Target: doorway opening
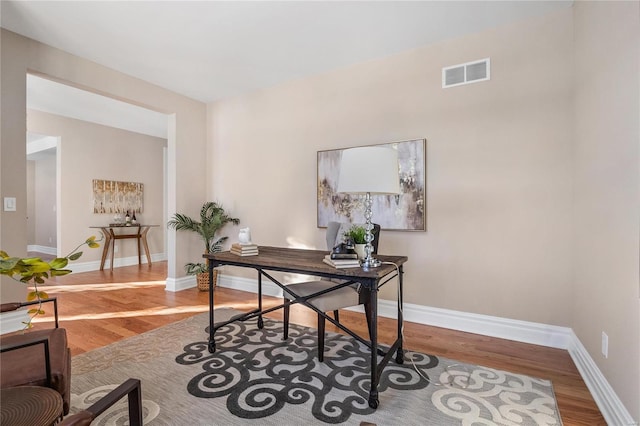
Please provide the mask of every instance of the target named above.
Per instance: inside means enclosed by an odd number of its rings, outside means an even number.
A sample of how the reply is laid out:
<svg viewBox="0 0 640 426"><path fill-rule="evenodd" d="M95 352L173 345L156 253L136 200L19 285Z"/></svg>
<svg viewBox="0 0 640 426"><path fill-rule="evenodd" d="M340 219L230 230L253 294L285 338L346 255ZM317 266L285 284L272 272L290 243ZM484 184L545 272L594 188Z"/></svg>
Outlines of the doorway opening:
<svg viewBox="0 0 640 426"><path fill-rule="evenodd" d="M57 213L59 209L58 204L59 200L58 193L59 172L57 151L60 141L59 137L27 132L27 247L27 251L30 256L40 257L47 261L57 257L59 252L58 243L59 218Z"/></svg>
<svg viewBox="0 0 640 426"><path fill-rule="evenodd" d="M97 225L107 225L113 222L113 214L97 214L93 212L92 197L92 180L97 179L144 183L144 219L158 225L166 222L168 157L167 153L169 122L172 116L116 99L52 80L42 75L27 74L27 172L28 252L35 252L40 257L64 256L72 248L97 231L88 228ZM167 232L165 226L154 227L152 257L154 261L167 260ZM125 266L138 260L134 244L122 244L113 266ZM79 272L98 269L100 262L84 256L73 270ZM97 252L93 257L100 257Z"/></svg>

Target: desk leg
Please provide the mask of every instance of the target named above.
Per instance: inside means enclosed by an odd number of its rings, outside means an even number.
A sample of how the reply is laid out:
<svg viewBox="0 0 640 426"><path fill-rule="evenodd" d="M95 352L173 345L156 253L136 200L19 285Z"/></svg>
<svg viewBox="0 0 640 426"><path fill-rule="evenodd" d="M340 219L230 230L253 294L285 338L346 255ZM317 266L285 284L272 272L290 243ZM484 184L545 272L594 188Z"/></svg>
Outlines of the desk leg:
<svg viewBox="0 0 640 426"><path fill-rule="evenodd" d="M262 271L258 269L258 309L261 313L262 309ZM258 320L257 324L259 329L263 329L264 325L262 314L258 315Z"/></svg>
<svg viewBox="0 0 640 426"><path fill-rule="evenodd" d="M112 229L109 229L110 236L111 254L111 258L110 269L113 273L114 263L115 241L115 235Z"/></svg>
<svg viewBox="0 0 640 426"><path fill-rule="evenodd" d="M378 377L378 361L377 357L378 349L377 322L378 299L377 301L378 292L377 285L374 285L370 292L370 329L371 349L370 354L371 358L370 361L371 385L368 403L371 408L375 409L379 406Z"/></svg>
<svg viewBox="0 0 640 426"><path fill-rule="evenodd" d="M140 238L142 242L145 252L148 264L148 266L152 266L151 258L147 241L147 235L148 231L150 228L149 227L145 227L145 228L142 232ZM138 244L138 251L140 257L140 247Z"/></svg>
<svg viewBox="0 0 640 426"><path fill-rule="evenodd" d="M108 253L110 245L112 240L110 234L108 230L102 229L101 231L104 237L105 243L104 241L103 248L102 257L101 259L100 270L104 270L104 267Z"/></svg>
<svg viewBox="0 0 640 426"><path fill-rule="evenodd" d="M141 241L142 237L141 232L141 227L138 227L137 238L136 237L137 247L137 251L138 255L139 265L141 265Z"/></svg>
<svg viewBox="0 0 640 426"><path fill-rule="evenodd" d="M400 344L399 344L396 355L396 364L404 364L403 339L403 269L402 264L399 268L398 284L399 288L398 295L398 299L397 334L397 339L399 339Z"/></svg>
<svg viewBox="0 0 640 426"><path fill-rule="evenodd" d="M214 327L214 291L213 280L214 266L212 261L208 259L209 285L209 330L208 351L215 354L216 348L214 337L215 332Z"/></svg>

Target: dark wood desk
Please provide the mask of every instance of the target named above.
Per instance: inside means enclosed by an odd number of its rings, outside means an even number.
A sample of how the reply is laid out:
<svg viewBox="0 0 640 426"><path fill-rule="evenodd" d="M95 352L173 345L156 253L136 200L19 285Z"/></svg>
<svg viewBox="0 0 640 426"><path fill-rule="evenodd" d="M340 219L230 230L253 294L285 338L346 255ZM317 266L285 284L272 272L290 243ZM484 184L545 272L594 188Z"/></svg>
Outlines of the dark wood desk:
<svg viewBox="0 0 640 426"><path fill-rule="evenodd" d="M100 270L104 270L104 266L109 250L111 250L111 257L110 270L113 271L115 241L119 239L137 239L137 244L139 265L141 265L141 242L143 244L149 267L152 263L146 237L150 228L158 226L159 225L147 225L137 224L128 226L123 225L92 226L89 228L96 228L101 230L105 239L101 261ZM128 231L127 233L116 233L115 230L120 230L120 229Z"/></svg>
<svg viewBox="0 0 640 426"><path fill-rule="evenodd" d="M403 292L402 287L403 265L409 258L402 256L375 256L383 262L391 262L396 265L388 264L366 270L359 267L354 268L336 269L326 264L322 261L327 251L306 250L259 246L259 255L243 257L228 252L205 254L203 257L209 260L209 330L208 350L212 353L217 349L214 338L216 330L234 321L242 321L258 317L258 327L263 328L263 315L291 304L301 303L313 310L369 348L371 354L370 363L371 386L368 403L370 407L375 409L379 406L378 386L382 371L395 352L397 363L402 364L404 359L402 343L402 303ZM213 268L222 265L227 265L252 268L258 272L258 307L250 312L236 316L228 321L214 324L214 303ZM307 300L354 283L360 283L369 295L371 307L369 319L371 326L370 341L364 339L335 320L308 303ZM277 271L348 280L329 289L303 297L297 297L289 302L264 310L262 308L262 278L264 276L284 290L285 286L266 271ZM387 353L378 348L377 326L378 296L379 288L398 275L399 296L398 305L397 338ZM383 358L378 364L377 353L383 354Z"/></svg>

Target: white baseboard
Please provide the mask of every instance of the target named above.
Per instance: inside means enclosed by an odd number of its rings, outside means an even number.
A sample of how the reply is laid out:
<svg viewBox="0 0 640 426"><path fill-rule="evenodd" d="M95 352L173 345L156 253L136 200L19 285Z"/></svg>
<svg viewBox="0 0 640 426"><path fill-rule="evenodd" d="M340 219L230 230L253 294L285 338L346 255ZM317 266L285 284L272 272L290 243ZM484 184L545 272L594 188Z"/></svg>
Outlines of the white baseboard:
<svg viewBox="0 0 640 426"><path fill-rule="evenodd" d="M217 285L221 287L231 288L248 292L257 293L257 279L252 279L232 276L219 273L217 279ZM263 295L275 297L282 297L283 294L280 288L269 280L263 277L262 284L262 291Z"/></svg>
<svg viewBox="0 0 640 426"><path fill-rule="evenodd" d="M601 372L588 352L574 332L571 330L571 338L568 350L574 362L606 421L610 425L637 425L629 412L624 406L617 395Z"/></svg>
<svg viewBox="0 0 640 426"><path fill-rule="evenodd" d="M51 247L39 245L28 245L27 247L27 251L30 252L35 252L55 256L57 255L57 248L55 247Z"/></svg>
<svg viewBox="0 0 640 426"><path fill-rule="evenodd" d="M569 328L469 313L405 303L403 307L404 320L417 323L451 329L505 339L562 349L569 349L571 329ZM218 274L218 286L257 293L257 280ZM379 299L378 314L383 317L392 318L397 318L397 301ZM263 278L263 294L268 296L281 297L282 293L280 288L268 280ZM354 311L363 312L363 307L348 308Z"/></svg>
<svg viewBox="0 0 640 426"><path fill-rule="evenodd" d="M404 320L417 323L499 338L561 349L567 349L569 345L571 330L570 328L517 320L464 312L412 304L404 303L403 312ZM381 316L392 318L397 318L397 301L380 300L378 311Z"/></svg>
<svg viewBox="0 0 640 426"><path fill-rule="evenodd" d="M74 273L96 271L100 269L100 260L95 261L83 262L70 262L68 266ZM114 268L126 266L138 265L138 256L132 256L124 258L114 258ZM166 253L157 253L151 255L151 261L156 262L168 260L167 259ZM106 270L110 270L110 259L106 260L104 268ZM147 264L146 256L142 256L142 264Z"/></svg>
<svg viewBox="0 0 640 426"><path fill-rule="evenodd" d="M568 350L581 375L608 424L613 425L636 425L632 417L571 328L483 315L412 304L404 303L403 316L406 321L526 343ZM218 274L218 286L257 293L257 280ZM380 299L377 313L382 317L397 318L397 301ZM263 278L263 295L282 297L281 288ZM363 312L363 307L354 307L349 310Z"/></svg>
<svg viewBox="0 0 640 426"><path fill-rule="evenodd" d="M197 285L197 281L196 276L192 275L188 275L180 278L167 278L166 283L165 290L174 292L196 287Z"/></svg>

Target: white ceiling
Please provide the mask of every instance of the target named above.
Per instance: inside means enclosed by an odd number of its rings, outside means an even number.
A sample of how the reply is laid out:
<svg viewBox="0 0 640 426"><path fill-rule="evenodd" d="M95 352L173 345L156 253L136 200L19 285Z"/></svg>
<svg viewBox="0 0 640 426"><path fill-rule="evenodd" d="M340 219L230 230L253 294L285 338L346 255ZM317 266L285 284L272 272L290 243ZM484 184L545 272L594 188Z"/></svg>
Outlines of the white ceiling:
<svg viewBox="0 0 640 426"><path fill-rule="evenodd" d="M496 26L548 13L571 5L572 1L252 1L26 1L1 0L0 5L0 23L2 27L44 43L203 102L211 102L272 86L291 80L332 70ZM47 96L44 83L37 94L30 92L31 99ZM29 107L41 109L34 100Z"/></svg>
<svg viewBox="0 0 640 426"><path fill-rule="evenodd" d="M33 109L86 121L167 139L167 115L127 103L76 88L33 75L27 75L27 107Z"/></svg>

